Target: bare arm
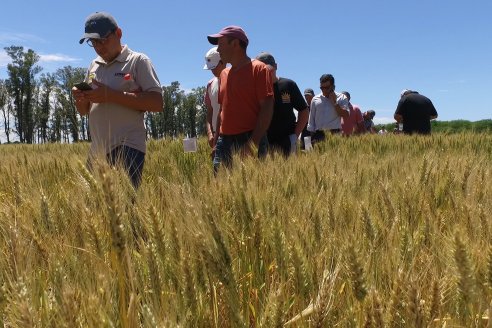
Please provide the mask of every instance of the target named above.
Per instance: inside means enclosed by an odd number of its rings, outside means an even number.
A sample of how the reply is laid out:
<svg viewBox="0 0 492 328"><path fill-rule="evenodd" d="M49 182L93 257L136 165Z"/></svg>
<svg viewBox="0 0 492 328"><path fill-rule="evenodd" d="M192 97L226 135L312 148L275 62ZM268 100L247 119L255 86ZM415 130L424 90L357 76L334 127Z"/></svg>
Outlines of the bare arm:
<svg viewBox="0 0 492 328"><path fill-rule="evenodd" d="M257 125L253 131L251 140L257 148L258 147L261 139L266 133L270 124L273 115L274 99L273 95L260 101L260 111L258 117Z"/></svg>
<svg viewBox="0 0 492 328"><path fill-rule="evenodd" d="M89 108L89 103L104 103L109 102L114 103L140 111L161 112L163 109L163 100L161 92L144 92L137 90L130 92L123 92L112 89L97 81L93 80L92 83L97 86L97 88L89 91L81 91L82 95L75 96L78 104L80 101L80 110L77 104L77 108L81 114L85 108Z"/></svg>
<svg viewBox="0 0 492 328"><path fill-rule="evenodd" d="M163 108L163 102L162 93L158 92L121 92L115 91L115 96L111 102L117 103L130 108L141 111L158 112L162 112Z"/></svg>
<svg viewBox="0 0 492 328"><path fill-rule="evenodd" d="M221 121L221 116L222 106L220 106L219 109L216 120L216 130L214 136L213 135L214 139L213 142L214 146L214 148L216 144L220 133Z"/></svg>
<svg viewBox="0 0 492 328"><path fill-rule="evenodd" d="M298 138L300 134L301 134L308 121L309 117L309 111L306 106L306 108L303 110L298 112L298 118L295 129L295 133Z"/></svg>
<svg viewBox="0 0 492 328"><path fill-rule="evenodd" d="M340 117L344 117L345 118L349 116L349 112L342 107L337 103L336 104L335 102L334 107L337 113Z"/></svg>
<svg viewBox="0 0 492 328"><path fill-rule="evenodd" d="M331 103L334 107L336 112L337 112L338 116L343 117L345 118L349 116L349 112L348 107L346 108L342 107L337 101L337 96L334 90L330 93L330 94L328 98L331 102Z"/></svg>
<svg viewBox="0 0 492 328"><path fill-rule="evenodd" d="M209 85L207 85L207 87L205 95L205 104L207 109L206 124L207 134L209 144L212 148L214 144L214 140L213 121L212 123L213 117L213 108L210 100L209 93Z"/></svg>

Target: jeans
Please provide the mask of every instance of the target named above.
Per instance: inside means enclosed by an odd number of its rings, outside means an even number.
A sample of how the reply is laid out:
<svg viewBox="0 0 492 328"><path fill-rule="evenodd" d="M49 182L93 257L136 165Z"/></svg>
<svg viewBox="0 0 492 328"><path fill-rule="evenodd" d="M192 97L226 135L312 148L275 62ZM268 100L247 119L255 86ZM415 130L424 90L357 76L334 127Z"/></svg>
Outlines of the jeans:
<svg viewBox="0 0 492 328"><path fill-rule="evenodd" d="M138 189L141 183L143 169L144 165L145 157L145 153L130 147L122 145L123 146L118 146L113 149L106 156L108 161L112 166L121 165L126 170L135 189Z"/></svg>
<svg viewBox="0 0 492 328"><path fill-rule="evenodd" d="M130 147L122 145L123 146L118 146L113 149L106 155L106 159L109 164L113 166L121 165L125 170L128 174L134 188L137 189L141 183L143 167L144 167L145 153ZM93 172L93 162L95 159L92 154L89 154L89 158L87 160L87 169L91 172Z"/></svg>
<svg viewBox="0 0 492 328"><path fill-rule="evenodd" d="M220 135L217 141L215 151L215 155L213 161L214 171L216 174L222 162L229 169L232 165L232 158L233 152L236 152L240 150L242 146L246 144L250 140L252 133L251 131L235 135ZM260 141L258 149L258 158L264 158L267 153L268 144L268 140L265 135Z"/></svg>

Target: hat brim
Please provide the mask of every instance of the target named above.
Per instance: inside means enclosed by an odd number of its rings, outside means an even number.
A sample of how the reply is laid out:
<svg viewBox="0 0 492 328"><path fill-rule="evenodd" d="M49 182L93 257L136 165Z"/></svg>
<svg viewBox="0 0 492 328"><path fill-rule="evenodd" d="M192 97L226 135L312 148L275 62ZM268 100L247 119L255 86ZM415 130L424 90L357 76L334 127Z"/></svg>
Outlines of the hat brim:
<svg viewBox="0 0 492 328"><path fill-rule="evenodd" d="M221 34L215 34L207 36L208 41L213 45L217 45L218 43L218 39L224 35Z"/></svg>
<svg viewBox="0 0 492 328"><path fill-rule="evenodd" d="M79 44L81 44L87 39L101 39L101 37L99 33L86 33L84 34L83 34L79 42Z"/></svg>
<svg viewBox="0 0 492 328"><path fill-rule="evenodd" d="M211 70L215 69L218 65L219 64L215 65L210 65L209 67L206 63L203 68L205 70Z"/></svg>

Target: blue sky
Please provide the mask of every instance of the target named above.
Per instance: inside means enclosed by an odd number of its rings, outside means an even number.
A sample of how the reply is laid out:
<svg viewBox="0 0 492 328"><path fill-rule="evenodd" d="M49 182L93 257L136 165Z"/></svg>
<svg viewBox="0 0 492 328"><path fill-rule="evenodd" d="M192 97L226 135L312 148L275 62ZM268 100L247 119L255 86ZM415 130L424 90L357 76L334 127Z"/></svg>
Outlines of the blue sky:
<svg viewBox="0 0 492 328"><path fill-rule="evenodd" d="M391 122L401 89L407 88L416 90L430 98L437 108L440 120L468 119L472 121L492 118L492 106L488 96L492 90L492 1L459 1L429 0L403 1L393 0L375 1L347 0L338 2L328 1L221 1L127 1L25 1L3 1L0 25L0 79L5 79L8 59L3 50L5 46L20 45L40 53L45 73L67 65L86 67L95 55L93 49L77 43L83 32L85 19L91 12L104 11L112 13L123 31L123 41L134 50L146 53L152 60L163 86L177 80L185 90L204 85L211 78L211 73L203 69L204 55L211 46L205 36L217 32L226 25L241 25L250 39L248 53L252 58L262 51L270 51L278 62L278 75L296 80L300 90L311 86L318 94L319 76L326 72L334 75L338 91L347 90L352 94L352 103L361 105L362 110L376 110L376 122Z"/></svg>

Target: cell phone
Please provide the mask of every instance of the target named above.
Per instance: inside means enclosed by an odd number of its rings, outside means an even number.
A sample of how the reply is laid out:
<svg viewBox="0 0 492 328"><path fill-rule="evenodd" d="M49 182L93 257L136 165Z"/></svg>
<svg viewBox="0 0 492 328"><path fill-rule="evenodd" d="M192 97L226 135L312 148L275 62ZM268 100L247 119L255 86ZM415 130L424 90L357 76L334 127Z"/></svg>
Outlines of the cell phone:
<svg viewBox="0 0 492 328"><path fill-rule="evenodd" d="M84 82L82 82L74 84L75 87L80 90L84 91L93 90L93 89L88 83Z"/></svg>

